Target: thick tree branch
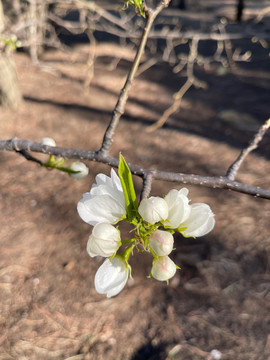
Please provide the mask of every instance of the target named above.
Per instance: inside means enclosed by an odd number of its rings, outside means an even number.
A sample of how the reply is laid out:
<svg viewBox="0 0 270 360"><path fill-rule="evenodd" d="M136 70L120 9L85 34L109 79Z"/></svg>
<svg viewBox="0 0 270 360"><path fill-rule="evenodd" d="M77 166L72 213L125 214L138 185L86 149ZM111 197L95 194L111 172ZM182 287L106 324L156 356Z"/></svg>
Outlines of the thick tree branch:
<svg viewBox="0 0 270 360"><path fill-rule="evenodd" d="M226 176L214 177L202 176L190 174L177 173L157 170L149 170L134 164L128 164L132 173L135 175L143 178L147 174L151 174L153 179L188 184L204 186L212 188L229 189L238 192L270 200L270 190L264 189L258 187L252 186L231 180ZM57 147L52 147L40 144L35 142L13 138L14 139L0 141L0 150L5 150L18 152L23 150L58 156L68 159L75 159L95 161L103 163L113 167L118 167L119 161L117 158L105 155L99 152L89 151L84 151L73 149Z"/></svg>

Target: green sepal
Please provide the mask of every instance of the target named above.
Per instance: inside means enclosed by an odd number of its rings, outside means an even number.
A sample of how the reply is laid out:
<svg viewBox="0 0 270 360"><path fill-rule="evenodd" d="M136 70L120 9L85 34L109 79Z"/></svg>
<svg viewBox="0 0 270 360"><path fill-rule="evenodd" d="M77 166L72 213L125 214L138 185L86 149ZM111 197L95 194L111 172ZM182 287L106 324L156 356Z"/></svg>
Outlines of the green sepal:
<svg viewBox="0 0 270 360"><path fill-rule="evenodd" d="M124 250L121 255L116 255L122 258L126 264L126 266L129 272L129 276L132 280L132 269L129 263L128 263L130 255L131 255L133 250L135 246L135 244L132 244L132 245Z"/></svg>
<svg viewBox="0 0 270 360"><path fill-rule="evenodd" d="M70 174L68 175L73 174L80 173L80 171L75 171L70 168L70 166L68 167L60 166L66 162L66 159L65 159L61 157L55 157L54 155L50 155L49 158L50 159L46 162L41 164L43 166L49 169L56 169L63 172Z"/></svg>
<svg viewBox="0 0 270 360"><path fill-rule="evenodd" d="M123 156L120 154L118 171L125 199L126 209L127 214L126 217L126 221L127 221L135 225L139 224L136 217L138 213L138 205L131 172Z"/></svg>
<svg viewBox="0 0 270 360"><path fill-rule="evenodd" d="M185 226L187 227L181 226L183 227L179 226L176 230L177 231L180 233L181 233L182 236L186 238L195 238L193 239L197 238L195 236L191 236L183 234L183 230L184 231L189 227Z"/></svg>
<svg viewBox="0 0 270 360"><path fill-rule="evenodd" d="M167 227L169 226L164 226L164 224L163 220L161 223L160 221L160 225L161 227L162 225L165 230L173 235L177 230L178 232L178 229L174 229Z"/></svg>
<svg viewBox="0 0 270 360"><path fill-rule="evenodd" d="M50 168L48 167L54 168L61 167L61 166L66 160L64 158L60 157L56 157L53 155L51 155L50 154L49 159L46 163L41 164L45 167L47 167Z"/></svg>
<svg viewBox="0 0 270 360"><path fill-rule="evenodd" d="M180 233L181 233L187 229L189 227L185 226L181 226L181 223L178 228L175 230Z"/></svg>

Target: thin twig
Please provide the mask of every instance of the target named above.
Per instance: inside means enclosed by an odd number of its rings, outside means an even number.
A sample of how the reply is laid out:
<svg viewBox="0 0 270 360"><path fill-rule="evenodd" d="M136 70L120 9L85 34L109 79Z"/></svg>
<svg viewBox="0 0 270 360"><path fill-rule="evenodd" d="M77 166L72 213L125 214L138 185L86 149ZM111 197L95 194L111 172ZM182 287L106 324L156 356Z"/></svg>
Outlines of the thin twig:
<svg viewBox="0 0 270 360"><path fill-rule="evenodd" d="M267 6L267 7L261 10L255 19L255 23L257 23L261 21L266 14L270 12L270 6Z"/></svg>
<svg viewBox="0 0 270 360"><path fill-rule="evenodd" d="M190 174L177 173L157 170L151 170L153 179L188 184L199 185L214 188L229 189L238 192L270 200L270 190L264 189L257 187L230 180L227 176L213 177L209 177ZM98 152L90 151L83 151L74 149L57 147L53 147L30 141L14 138L9 140L0 140L0 150L5 150L17 152L23 150L58 156L68 159L75 159L95 161L117 168L119 164L119 159ZM128 165L132 173L137 176L142 177L151 171L134 164L128 164Z"/></svg>
<svg viewBox="0 0 270 360"><path fill-rule="evenodd" d="M42 166L43 162L38 159L34 157L25 150L21 150L16 152L23 156L26 160L31 161L37 163Z"/></svg>
<svg viewBox="0 0 270 360"><path fill-rule="evenodd" d="M185 94L190 88L193 85L192 81L188 78L186 81L178 91L178 92L174 94L174 100L171 106L170 106L165 110L160 118L154 123L148 127L146 131L148 132L152 132L163 126L170 116L180 109L182 99Z"/></svg>
<svg viewBox="0 0 270 360"><path fill-rule="evenodd" d="M115 130L119 122L120 118L124 112L130 89L131 89L133 80L135 76L144 52L145 47L151 27L152 27L153 22L159 13L169 4L170 0L162 0L155 10L149 9L150 8L145 9L146 17L146 22L145 27L143 31L138 49L136 54L131 68L128 75L124 86L121 91L110 122L105 132L101 147L99 151L101 154L106 155L108 154L112 143Z"/></svg>
<svg viewBox="0 0 270 360"><path fill-rule="evenodd" d="M174 95L174 100L171 106L165 110L159 120L147 128L147 132L151 132L159 128L161 128L171 115L178 111L179 111L183 97L190 88L194 85L201 87L206 86L198 81L196 79L194 75L194 64L198 55L198 48L199 40L195 37L192 41L190 47L190 51L187 60L186 64L187 68L187 79L185 83L181 87Z"/></svg>
<svg viewBox="0 0 270 360"><path fill-rule="evenodd" d="M229 168L226 174L226 177L231 180L234 180L236 176L238 171L244 160L250 152L257 148L259 143L262 139L267 130L270 126L270 119L268 119L259 129L257 133L255 135L253 139L250 143L248 147L242 150L238 157L235 161Z"/></svg>
<svg viewBox="0 0 270 360"><path fill-rule="evenodd" d="M228 62L229 66L231 70L232 71L237 73L237 69L238 71L236 64L233 59L233 55L232 44L231 40L225 38L224 40L224 48ZM218 29L219 30L221 35L225 35L223 36L226 37L227 32L226 31L226 21L224 25L224 23L219 24Z"/></svg>
<svg viewBox="0 0 270 360"><path fill-rule="evenodd" d="M94 35L94 31L91 29L89 29L86 33L90 41L89 50L89 52L87 64L87 75L84 81L84 86L88 93L92 80L94 76L94 70L96 51L96 40Z"/></svg>

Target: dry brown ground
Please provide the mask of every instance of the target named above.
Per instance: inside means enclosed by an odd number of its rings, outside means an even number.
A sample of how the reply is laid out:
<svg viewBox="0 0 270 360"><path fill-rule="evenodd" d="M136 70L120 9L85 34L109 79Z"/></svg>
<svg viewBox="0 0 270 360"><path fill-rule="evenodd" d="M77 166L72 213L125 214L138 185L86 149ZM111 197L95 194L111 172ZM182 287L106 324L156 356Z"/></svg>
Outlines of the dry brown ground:
<svg viewBox="0 0 270 360"><path fill-rule="evenodd" d="M0 360L40 359L86 359L178 359L191 360L212 359L210 352L214 349L221 351L223 360L261 360L270 358L270 221L270 202L232 192L189 186L192 201L209 203L216 215L216 226L213 232L204 238L196 240L177 238L174 260L182 269L168 285L147 278L151 265L148 256L133 256L133 279L117 298L108 299L96 293L93 284L94 274L103 259L90 259L85 249L91 228L80 219L76 211L76 206L83 193L89 190L96 174L101 171L109 174L109 167L89 162L90 176L77 182L62 173L44 170L13 153L1 152L0 157L1 166L0 275ZM127 110L118 128L112 151L116 157L121 150L127 160L145 166L167 170L197 173L203 175L222 175L238 154L240 145L245 144L252 135L243 115L248 112L258 124L265 120L269 109L269 69L254 69L237 78L230 75L218 77L211 68L204 76L209 82L208 92L191 90L183 103L183 109L170 120L165 127L150 135L145 130L172 101L172 95L178 84L165 67L156 67L137 79L133 88ZM122 61L116 70L110 72L107 55L115 53L118 49L111 45L99 45L95 71L95 76L88 92L82 87L86 72L87 48L83 46L75 48L71 55L49 52L44 58L46 64L62 72L62 77L34 67L25 54L16 54L20 84L26 101L17 113L1 109L1 139L7 139L14 136L38 141L45 136L52 136L59 146L93 150L98 148L126 74L128 60ZM266 135L259 150L250 155L239 173L239 181L270 188L269 135ZM153 182L152 195L165 195L171 187L180 188L179 184ZM242 116L235 121L223 121L218 113L225 109L237 110ZM141 184L140 179L134 179L139 194ZM127 48L126 57L132 55Z"/></svg>

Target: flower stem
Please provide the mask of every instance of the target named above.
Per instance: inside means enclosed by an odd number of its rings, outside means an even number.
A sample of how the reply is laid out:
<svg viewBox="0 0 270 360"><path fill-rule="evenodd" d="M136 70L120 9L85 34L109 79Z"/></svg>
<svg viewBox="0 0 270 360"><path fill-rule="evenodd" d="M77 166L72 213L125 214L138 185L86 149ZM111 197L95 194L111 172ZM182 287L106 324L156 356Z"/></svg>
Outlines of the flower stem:
<svg viewBox="0 0 270 360"><path fill-rule="evenodd" d="M122 252L121 257L126 261L124 262L128 263L128 261L133 249L135 246L135 244L132 244L131 246L127 248Z"/></svg>

